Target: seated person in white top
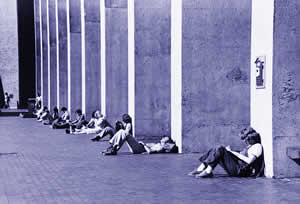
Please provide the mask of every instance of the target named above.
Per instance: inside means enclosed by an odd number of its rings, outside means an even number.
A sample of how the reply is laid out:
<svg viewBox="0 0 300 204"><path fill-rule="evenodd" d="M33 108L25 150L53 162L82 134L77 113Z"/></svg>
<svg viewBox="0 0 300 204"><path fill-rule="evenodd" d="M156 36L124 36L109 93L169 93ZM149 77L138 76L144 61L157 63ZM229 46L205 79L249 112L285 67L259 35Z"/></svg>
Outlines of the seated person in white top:
<svg viewBox="0 0 300 204"><path fill-rule="evenodd" d="M101 114L99 110L97 110L94 115L94 118L89 122L87 126L90 126L88 125L92 123L95 125L92 127L83 128L79 129L75 129L75 132L72 134L97 134L99 133L107 126L108 122L106 120L105 116Z"/></svg>
<svg viewBox="0 0 300 204"><path fill-rule="evenodd" d="M241 177L255 177L263 175L264 165L263 148L261 144L261 139L259 134L255 131L250 133L244 138L247 145L246 150L239 152L232 151L229 146L225 147L221 146L216 148L213 148L203 155L199 159L201 163L199 167L195 170L189 173L190 176L195 175L196 178L205 178L213 176L213 169L219 164L230 176Z"/></svg>
<svg viewBox="0 0 300 204"><path fill-rule="evenodd" d="M160 141L159 143L148 143L144 144L145 143L139 142L139 143L143 144L146 151L148 154L161 153L178 153L178 148L173 140L169 137L163 137Z"/></svg>
<svg viewBox="0 0 300 204"><path fill-rule="evenodd" d="M42 117L43 117L47 114L48 108L49 107L45 106L39 110L36 114L37 115L37 119L38 121L42 121Z"/></svg>
<svg viewBox="0 0 300 204"><path fill-rule="evenodd" d="M54 129L64 129L69 127L69 125L70 115L66 107L62 107L61 110L62 115L57 119L54 122L53 120L52 127Z"/></svg>

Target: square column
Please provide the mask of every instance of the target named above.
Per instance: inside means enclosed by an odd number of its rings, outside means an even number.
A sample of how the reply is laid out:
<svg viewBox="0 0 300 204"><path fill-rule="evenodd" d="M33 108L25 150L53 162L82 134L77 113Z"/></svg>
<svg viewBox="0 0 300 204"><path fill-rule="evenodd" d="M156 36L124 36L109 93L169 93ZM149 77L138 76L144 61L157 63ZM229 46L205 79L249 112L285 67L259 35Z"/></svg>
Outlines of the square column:
<svg viewBox="0 0 300 204"><path fill-rule="evenodd" d="M59 102L58 107L68 107L68 40L67 9L67 0L57 0L58 14L58 42L59 40L58 46L59 50L58 55L59 64L58 79L58 86L59 90L58 93Z"/></svg>
<svg viewBox="0 0 300 204"><path fill-rule="evenodd" d="M49 36L50 42L49 40L50 46L50 60L49 58L50 66L50 75L49 73L50 81L50 85L49 83L50 89L50 104L49 109L52 109L53 107L58 105L57 102L57 66L58 68L57 57L58 53L57 52L57 37L56 32L57 24L56 14L57 0L48 0L49 2L49 8L48 6L49 14Z"/></svg>

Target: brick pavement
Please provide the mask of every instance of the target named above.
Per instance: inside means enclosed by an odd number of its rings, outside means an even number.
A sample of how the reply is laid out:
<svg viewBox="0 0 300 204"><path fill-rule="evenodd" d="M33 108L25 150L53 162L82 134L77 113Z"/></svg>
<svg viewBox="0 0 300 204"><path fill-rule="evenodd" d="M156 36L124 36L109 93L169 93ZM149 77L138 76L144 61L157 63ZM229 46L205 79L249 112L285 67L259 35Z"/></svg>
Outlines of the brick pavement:
<svg viewBox="0 0 300 204"><path fill-rule="evenodd" d="M138 203L179 203L240 203L244 202L261 203L300 203L300 179L268 179L262 178L256 179L232 178L221 176L211 179L196 179L186 176L186 173L197 165L198 154L188 154L133 155L128 152L128 148L124 147L119 155L110 157L100 156L99 152L106 148L107 142L92 143L87 135L67 135L61 130L53 130L38 123L33 119L25 119L13 117L0 117L0 204L37 203L81 203L120 203Z"/></svg>

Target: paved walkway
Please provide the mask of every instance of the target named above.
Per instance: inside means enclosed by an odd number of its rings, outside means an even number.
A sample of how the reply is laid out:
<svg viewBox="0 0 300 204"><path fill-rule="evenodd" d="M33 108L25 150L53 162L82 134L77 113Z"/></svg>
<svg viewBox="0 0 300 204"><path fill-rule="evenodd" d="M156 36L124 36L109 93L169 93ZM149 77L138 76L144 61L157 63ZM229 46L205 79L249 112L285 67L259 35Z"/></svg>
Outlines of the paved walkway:
<svg viewBox="0 0 300 204"><path fill-rule="evenodd" d="M262 178L256 179L231 178L221 176L211 179L195 179L186 175L197 163L198 154L187 154L133 155L128 153L128 148L124 147L118 156L100 156L99 152L105 149L107 142L92 143L87 135L67 135L61 130L53 130L38 123L33 119L25 119L13 117L0 117L0 204L35 203L39 204L50 203L86 203L117 204L166 203L171 204L208 203L300 203L300 179L283 179L279 180Z"/></svg>

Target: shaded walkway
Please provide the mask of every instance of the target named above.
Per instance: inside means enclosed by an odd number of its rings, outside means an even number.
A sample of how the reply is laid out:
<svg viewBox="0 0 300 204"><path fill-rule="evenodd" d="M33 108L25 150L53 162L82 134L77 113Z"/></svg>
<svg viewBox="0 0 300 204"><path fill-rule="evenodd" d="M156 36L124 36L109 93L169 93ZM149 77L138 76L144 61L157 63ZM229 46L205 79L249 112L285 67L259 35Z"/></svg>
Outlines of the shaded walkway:
<svg viewBox="0 0 300 204"><path fill-rule="evenodd" d="M245 179L222 177L211 179L196 179L186 176L187 172L195 166L199 155L195 154L169 155L131 155L126 146L118 156L105 157L98 154L107 146L106 142L92 143L87 135L67 135L61 130L53 130L38 123L33 119L24 119L13 117L0 117L0 203L87 203L123 203L169 203L227 203L240 203L244 202L251 203L280 203L284 202L295 203L300 203L300 179L285 180L259 179Z"/></svg>

